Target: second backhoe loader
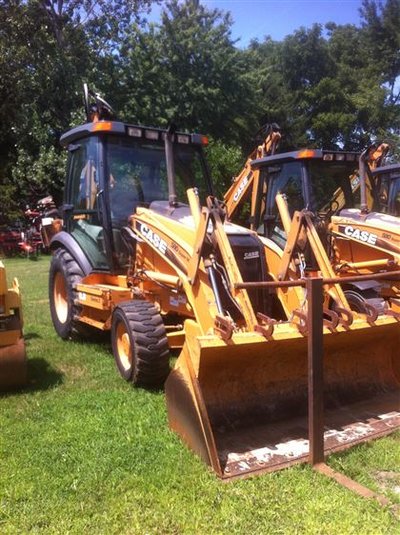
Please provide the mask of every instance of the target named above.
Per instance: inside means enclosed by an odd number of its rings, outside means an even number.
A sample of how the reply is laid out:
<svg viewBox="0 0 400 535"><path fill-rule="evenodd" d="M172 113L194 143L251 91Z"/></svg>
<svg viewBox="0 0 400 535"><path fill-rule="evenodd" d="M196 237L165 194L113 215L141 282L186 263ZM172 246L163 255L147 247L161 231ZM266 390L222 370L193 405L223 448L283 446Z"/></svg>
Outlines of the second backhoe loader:
<svg viewBox="0 0 400 535"><path fill-rule="evenodd" d="M119 122L101 114L106 103L94 94L87 123L64 134L60 141L69 152L62 230L54 235L50 244L53 253L49 281L50 306L54 327L61 337L87 336L87 330L110 331L113 354L120 374L136 386L159 387L165 382L169 424L221 477L227 479L281 468L308 458L307 403L307 344L310 327L307 322L307 298L302 287L279 286L279 271L286 260L273 240L258 237L256 233L227 222L225 206L215 198L202 149L204 136ZM374 318L351 311L340 286L333 280L325 281L324 301L336 303L335 309L325 306L324 351L327 452L389 433L400 426L399 388L400 376L398 306L393 302L388 312ZM285 278L302 284L301 265L289 259ZM180 349L174 369L169 372L169 349ZM275 286L266 288L264 283L272 281Z"/></svg>
<svg viewBox="0 0 400 535"><path fill-rule="evenodd" d="M400 267L400 220L386 211L379 197L377 182L373 177L379 176L383 168L379 166L389 147L384 144L368 148L364 153L326 151L317 149L307 149L270 155L247 162L244 169L251 168L256 179L247 193L251 199L249 227L270 238L283 249L286 242L286 232L282 219L290 220L295 210L308 209L314 213L314 221L334 272L338 276L375 274L386 270L388 274L387 279L377 282L373 280L348 284L344 287L353 308L364 313L370 304L382 310L387 299L399 296L399 283L389 274ZM276 202L277 193L285 194L290 215L281 215ZM230 213L234 220L241 207L239 202ZM390 191L395 192L395 187Z"/></svg>

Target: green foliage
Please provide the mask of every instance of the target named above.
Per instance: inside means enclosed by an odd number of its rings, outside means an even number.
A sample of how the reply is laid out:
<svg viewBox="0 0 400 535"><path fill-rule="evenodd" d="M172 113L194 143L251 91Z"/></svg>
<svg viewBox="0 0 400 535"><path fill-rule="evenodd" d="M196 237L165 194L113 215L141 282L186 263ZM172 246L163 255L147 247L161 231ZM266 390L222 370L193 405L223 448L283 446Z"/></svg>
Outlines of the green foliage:
<svg viewBox="0 0 400 535"><path fill-rule="evenodd" d="M120 79L125 100L124 115L142 122L165 125L172 121L181 128L206 132L217 139L238 142L241 134L240 128L252 105L252 91L246 75L246 67L240 51L236 49L230 35L231 18L217 10L209 10L196 0L188 0L182 3L174 0L166 4L161 17L161 23L143 28L138 25L132 27L121 50L120 65L121 75Z"/></svg>
<svg viewBox="0 0 400 535"><path fill-rule="evenodd" d="M21 211L17 201L18 196L17 193L17 189L15 185L11 183L8 179L1 180L1 191L0 214L0 225L1 225L10 221L15 221L19 219L21 215Z"/></svg>
<svg viewBox="0 0 400 535"><path fill-rule="evenodd" d="M280 47L273 46L269 38L264 44L253 46L252 51L260 57L259 86L263 95L265 109L273 111L274 119L280 123L284 134L289 133L290 138L285 140L282 146L295 147L301 145L323 146L329 148L361 149L379 132L393 130L398 122L399 106L387 99L388 90L367 49L364 32L371 32L370 27L366 26L361 30L352 25L338 26L332 23L327 25L328 37L323 37L321 25L314 25L309 31L303 28L286 38Z"/></svg>
<svg viewBox="0 0 400 535"><path fill-rule="evenodd" d="M398 83L396 87L397 80L400 75L400 4L399 0L388 0L384 3L378 2L374 0L363 0L361 11L364 20L361 35L364 41L366 50L370 57L371 68L380 76L383 82L388 84L389 90L388 98L391 103L399 102L400 90Z"/></svg>
<svg viewBox="0 0 400 535"><path fill-rule="evenodd" d="M0 197L0 212L10 219L35 196L50 193L60 200L63 180L63 158L58 142L61 132L84 121L82 105L82 83L86 81L112 103L121 119L160 126L173 122L181 129L200 131L214 138L209 157L219 192L225 185L234 168L241 166L252 147L252 138L260 125L277 121L283 132L281 150L309 145L331 148L361 149L373 139L394 139L394 151L399 151L400 117L400 0L364 0L361 7L362 26L327 24L298 29L279 43L267 37L261 42L255 40L245 49L238 48L231 35L232 20L229 13L211 8L197 0L170 0L165 3L159 24L149 24L145 18L152 0L79 0L72 2L65 0L0 0L0 186L5 193ZM245 155L240 164L240 149Z"/></svg>
<svg viewBox="0 0 400 535"><path fill-rule="evenodd" d="M293 34L285 38L282 49L281 62L283 77L289 90L294 92L303 88L312 87L319 83L325 77L331 75L335 65L328 53L328 45L326 41L322 36L322 29L321 25L315 24L310 30L302 28Z"/></svg>
<svg viewBox="0 0 400 535"><path fill-rule="evenodd" d="M278 43L268 37L261 43L256 40L252 41L248 49L243 52L245 62L248 68L248 79L255 97L249 112L252 118L249 117L249 131L243 144L245 149L246 155L254 149L254 136L261 125L276 123L280 125L285 135L285 143L290 135L290 116L287 112L289 95L285 90L280 61L282 53L282 43Z"/></svg>
<svg viewBox="0 0 400 535"><path fill-rule="evenodd" d="M19 148L17 155L17 160L18 164L13 168L12 178L19 198L26 200L27 204L34 204L40 198L49 194L53 194L56 203L60 205L62 198L61 194L63 187L63 179L65 171L66 160L66 156L65 152L61 152L53 146L47 147L43 146L38 149L38 153L32 156L27 149Z"/></svg>
<svg viewBox="0 0 400 535"><path fill-rule="evenodd" d="M8 183L15 187L15 204L24 207L36 194L51 193L60 199L63 179L63 172L60 165L63 160L58 142L60 134L70 126L76 111L82 107L82 81L91 79L102 55L111 50L120 32L138 15L139 9L148 5L147 0L132 3L127 0L103 1L79 0L75 2L37 0L17 1L1 1L0 23L0 187ZM0 200L0 211L9 218L14 217L4 196Z"/></svg>
<svg viewBox="0 0 400 535"><path fill-rule="evenodd" d="M231 184L232 178L237 175L240 171L244 161L244 156L241 150L235 145L230 145L218 140L211 140L209 145L206 150L206 155L210 172L215 189L215 193L218 198L222 198L224 193L225 193Z"/></svg>

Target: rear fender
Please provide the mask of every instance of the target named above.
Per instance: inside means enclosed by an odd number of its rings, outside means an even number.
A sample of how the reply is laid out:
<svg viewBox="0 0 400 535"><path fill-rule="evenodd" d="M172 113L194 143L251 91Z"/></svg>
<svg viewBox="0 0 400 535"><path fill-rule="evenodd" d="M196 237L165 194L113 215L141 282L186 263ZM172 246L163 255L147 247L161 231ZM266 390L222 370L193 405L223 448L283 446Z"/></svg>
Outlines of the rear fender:
<svg viewBox="0 0 400 535"><path fill-rule="evenodd" d="M348 289L350 289L354 288L360 291L364 291L372 289L379 291L379 289L381 285L379 282L372 280L367 280L365 281L358 281L347 284L344 286Z"/></svg>
<svg viewBox="0 0 400 535"><path fill-rule="evenodd" d="M91 273L93 268L83 250L76 240L71 235L64 231L61 231L52 238L50 242L50 248L53 252L56 249L61 247L67 250L76 261L79 265L83 272L84 276L86 276Z"/></svg>

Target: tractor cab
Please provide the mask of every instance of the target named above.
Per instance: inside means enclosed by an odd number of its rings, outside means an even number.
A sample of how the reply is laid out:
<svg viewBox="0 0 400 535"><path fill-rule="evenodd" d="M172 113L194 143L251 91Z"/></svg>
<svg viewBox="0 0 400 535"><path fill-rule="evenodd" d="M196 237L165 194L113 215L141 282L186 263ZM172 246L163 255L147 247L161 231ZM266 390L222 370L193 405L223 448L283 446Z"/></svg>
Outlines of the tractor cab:
<svg viewBox="0 0 400 535"><path fill-rule="evenodd" d="M359 185L360 181L357 171L358 161L358 154L354 152L339 152L311 149L305 149L296 151L278 154L252 161L252 169L259 169L261 176L259 183L260 190L256 196L257 204L254 214L254 228L284 247L286 236L276 202L276 195L280 193L286 196L291 217L296 210L300 211L305 208L317 215L319 220L328 223L331 215L345 208L354 208L360 205Z"/></svg>
<svg viewBox="0 0 400 535"><path fill-rule="evenodd" d="M62 135L61 144L68 149L67 179L64 197L64 223L67 231L78 243L88 258L92 268L97 271L125 272L128 261L128 251L121 237L121 229L128 224L130 216L140 207L149 208L171 213L187 205L186 189L196 187L201 200L213 193L202 149L207 140L204 136L150 128L113 121L99 120L75 128Z"/></svg>

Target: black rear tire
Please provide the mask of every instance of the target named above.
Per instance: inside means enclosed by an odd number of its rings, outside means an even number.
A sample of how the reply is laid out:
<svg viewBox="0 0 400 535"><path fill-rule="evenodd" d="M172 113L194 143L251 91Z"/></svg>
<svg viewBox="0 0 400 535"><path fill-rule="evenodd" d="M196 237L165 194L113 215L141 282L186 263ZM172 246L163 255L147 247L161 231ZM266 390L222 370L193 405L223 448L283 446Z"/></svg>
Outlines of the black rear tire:
<svg viewBox="0 0 400 535"><path fill-rule="evenodd" d="M57 333L61 338L66 339L76 336L83 336L87 335L89 329L77 320L80 312L80 306L75 304L77 293L73 286L80 282L84 275L79 265L69 252L63 248L59 248L54 251L50 266L49 281L49 296L51 317L55 329Z"/></svg>
<svg viewBox="0 0 400 535"><path fill-rule="evenodd" d="M112 348L117 368L124 379L131 382L136 386L148 388L158 388L162 387L169 373L169 348L164 324L160 314L152 303L142 300L138 300L121 303L114 309L112 320L111 335Z"/></svg>

